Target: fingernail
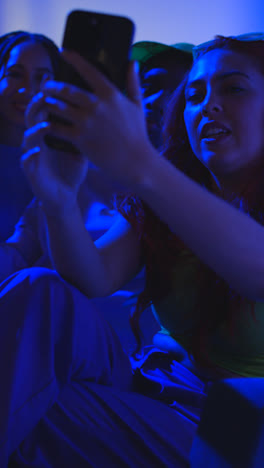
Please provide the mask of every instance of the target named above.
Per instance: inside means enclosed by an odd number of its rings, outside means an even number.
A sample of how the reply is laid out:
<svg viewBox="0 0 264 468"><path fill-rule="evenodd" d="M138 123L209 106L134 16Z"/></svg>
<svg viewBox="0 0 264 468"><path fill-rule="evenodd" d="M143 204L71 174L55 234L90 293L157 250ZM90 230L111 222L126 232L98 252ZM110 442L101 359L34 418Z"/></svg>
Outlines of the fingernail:
<svg viewBox="0 0 264 468"><path fill-rule="evenodd" d="M45 121L46 122L41 122L40 124L40 128L43 128L44 129L49 127L50 125L50 123Z"/></svg>
<svg viewBox="0 0 264 468"><path fill-rule="evenodd" d="M53 104L51 105L56 104L57 104L57 100L55 98L48 96L46 97L45 98L45 102L48 104Z"/></svg>
<svg viewBox="0 0 264 468"><path fill-rule="evenodd" d="M33 95L32 102L35 101L42 99L44 96L43 92L41 91L38 93L34 96Z"/></svg>

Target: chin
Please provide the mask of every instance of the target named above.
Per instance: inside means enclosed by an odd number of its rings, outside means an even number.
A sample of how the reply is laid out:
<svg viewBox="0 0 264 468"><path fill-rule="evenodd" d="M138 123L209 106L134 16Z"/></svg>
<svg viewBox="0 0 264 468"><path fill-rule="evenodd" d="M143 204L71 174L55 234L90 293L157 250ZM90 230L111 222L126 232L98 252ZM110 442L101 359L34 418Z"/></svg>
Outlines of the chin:
<svg viewBox="0 0 264 468"><path fill-rule="evenodd" d="M221 170L221 172L228 172L231 165L232 160L235 158L231 157L228 156L227 152L222 152L218 151L220 152L216 152L208 154L203 159L204 164L210 171L214 172L214 170Z"/></svg>

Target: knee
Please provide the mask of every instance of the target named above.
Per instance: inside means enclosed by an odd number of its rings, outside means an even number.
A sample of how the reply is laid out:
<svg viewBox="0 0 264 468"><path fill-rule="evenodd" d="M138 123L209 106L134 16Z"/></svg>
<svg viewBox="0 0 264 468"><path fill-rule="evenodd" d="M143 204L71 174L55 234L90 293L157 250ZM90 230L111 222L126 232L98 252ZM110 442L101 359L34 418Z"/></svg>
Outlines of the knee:
<svg viewBox="0 0 264 468"><path fill-rule="evenodd" d="M27 291L33 294L36 289L40 293L42 289L47 294L48 289L60 289L61 291L66 290L71 287L67 282L63 280L55 270L51 270L43 267L31 267L20 271L13 275L7 280L8 288L14 291L20 289L20 286L22 286L24 291Z"/></svg>
<svg viewBox="0 0 264 468"><path fill-rule="evenodd" d="M71 304L71 298L79 292L65 282L56 272L45 268L37 267L22 270L13 275L0 285L0 298L1 314L6 314L10 312L12 317L18 316L23 317L30 316L40 318L41 315L45 316L48 321L48 316L57 317L61 315L63 311L66 316L67 304Z"/></svg>
<svg viewBox="0 0 264 468"><path fill-rule="evenodd" d="M27 280L29 285L48 284L64 282L55 270L51 270L43 267L34 267L26 269L25 269L18 274L17 279L20 280Z"/></svg>

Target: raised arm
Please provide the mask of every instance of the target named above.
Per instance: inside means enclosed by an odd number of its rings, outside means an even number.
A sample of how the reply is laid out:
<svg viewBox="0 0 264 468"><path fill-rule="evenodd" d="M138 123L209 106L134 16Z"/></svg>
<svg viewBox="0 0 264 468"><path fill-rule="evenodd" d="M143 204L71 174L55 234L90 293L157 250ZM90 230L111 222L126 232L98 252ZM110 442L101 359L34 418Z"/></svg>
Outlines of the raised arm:
<svg viewBox="0 0 264 468"><path fill-rule="evenodd" d="M57 88L56 83L48 82L43 90L44 96L53 96L54 102L48 108L59 113L63 112L56 103L56 98L62 95L71 96L79 107L79 119L72 115L72 129L65 137L71 141L84 153L89 154L89 158L115 180L142 198L154 211L205 263L228 282L238 292L252 299L264 300L264 228L252 219L210 193L188 178L169 163L161 158L148 141L144 123L140 94L140 90L135 71L130 70L128 85L129 100L123 96L93 67L74 54L67 54L67 58L87 80L94 90L95 95L74 91L68 86ZM100 131L104 127L104 138L99 139ZM60 136L60 130L53 126L52 130ZM68 109L67 104L63 110L64 114ZM80 120L80 115L86 116Z"/></svg>
<svg viewBox="0 0 264 468"><path fill-rule="evenodd" d="M150 151L149 156L151 160L146 168L147 176L137 183L137 192L153 209L158 216L168 224L171 228L202 261L229 283L231 287L242 295L254 300L264 300L264 228L252 218L206 190L176 169L167 161L157 157Z"/></svg>
<svg viewBox="0 0 264 468"><path fill-rule="evenodd" d="M107 233L94 243L86 228L78 201L79 189L87 176L88 164L87 158L83 156L51 150L45 144L43 139L46 132L46 125L36 124L26 133L24 145L26 150L22 162L26 174L34 192L39 201L46 220L50 258L55 269L67 280L73 284L89 297L104 296L112 293L119 289L137 273L140 267L140 246L136 235L125 220L120 216L117 222Z"/></svg>
<svg viewBox="0 0 264 468"><path fill-rule="evenodd" d="M85 294L89 297L99 297L108 295L113 293L119 289L133 277L139 270L141 264L140 259L140 247L139 242L134 232L125 219L120 216L119 220L100 238L94 242L86 228L84 223L78 206L73 206L71 211L55 217L46 213L49 237L50 252L55 269L68 281L73 284Z"/></svg>

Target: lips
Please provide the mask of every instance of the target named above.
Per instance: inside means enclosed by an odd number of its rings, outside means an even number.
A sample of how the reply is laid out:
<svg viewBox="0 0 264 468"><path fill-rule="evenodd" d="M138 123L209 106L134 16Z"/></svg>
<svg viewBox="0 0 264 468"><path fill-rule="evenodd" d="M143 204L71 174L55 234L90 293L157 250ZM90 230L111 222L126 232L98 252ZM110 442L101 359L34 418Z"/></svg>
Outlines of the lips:
<svg viewBox="0 0 264 468"><path fill-rule="evenodd" d="M200 134L200 138L201 140L208 139L213 139L218 138L222 136L230 135L232 130L220 122L216 121L212 121L205 124L204 124L201 130Z"/></svg>

